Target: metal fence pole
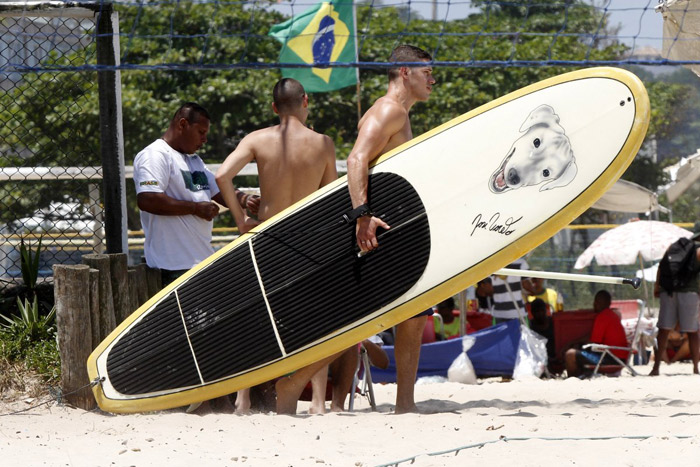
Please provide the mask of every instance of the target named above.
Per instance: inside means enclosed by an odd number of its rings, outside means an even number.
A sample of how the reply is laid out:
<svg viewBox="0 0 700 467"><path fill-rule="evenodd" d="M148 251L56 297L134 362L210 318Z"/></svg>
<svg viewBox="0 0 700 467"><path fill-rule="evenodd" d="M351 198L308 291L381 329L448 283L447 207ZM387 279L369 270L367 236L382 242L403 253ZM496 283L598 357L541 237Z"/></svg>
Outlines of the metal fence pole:
<svg viewBox="0 0 700 467"><path fill-rule="evenodd" d="M120 72L112 67L119 66L119 32L118 13L112 11L112 5L106 3L96 15L97 33L97 62L99 66L109 67L98 71L101 152L103 171L103 191L105 222L105 232L107 253L128 253L125 175L121 98L121 85Z"/></svg>

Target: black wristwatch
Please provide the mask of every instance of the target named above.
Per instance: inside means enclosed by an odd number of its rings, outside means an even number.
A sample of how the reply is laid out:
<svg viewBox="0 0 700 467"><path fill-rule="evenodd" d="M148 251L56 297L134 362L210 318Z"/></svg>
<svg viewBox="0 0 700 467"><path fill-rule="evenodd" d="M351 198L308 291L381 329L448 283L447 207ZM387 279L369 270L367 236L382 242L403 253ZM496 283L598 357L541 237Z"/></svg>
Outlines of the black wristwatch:
<svg viewBox="0 0 700 467"><path fill-rule="evenodd" d="M354 221L361 217L372 216L373 214L368 204L363 204L350 211L349 213L343 214L343 219L349 223Z"/></svg>

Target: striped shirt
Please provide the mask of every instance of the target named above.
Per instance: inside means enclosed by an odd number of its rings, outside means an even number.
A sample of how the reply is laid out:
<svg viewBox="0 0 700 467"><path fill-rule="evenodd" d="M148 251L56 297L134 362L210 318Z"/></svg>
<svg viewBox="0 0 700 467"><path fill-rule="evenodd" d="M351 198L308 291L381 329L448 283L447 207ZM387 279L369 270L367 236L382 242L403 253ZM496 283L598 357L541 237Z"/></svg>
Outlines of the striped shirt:
<svg viewBox="0 0 700 467"><path fill-rule="evenodd" d="M521 278L516 276L505 276L505 281L500 278L504 276L492 275L493 297L493 309L492 313L495 318L504 319L518 319L520 313L527 317L522 296ZM521 258L506 266L507 268L525 270L529 269L529 265L525 260ZM506 286L506 280L510 290Z"/></svg>

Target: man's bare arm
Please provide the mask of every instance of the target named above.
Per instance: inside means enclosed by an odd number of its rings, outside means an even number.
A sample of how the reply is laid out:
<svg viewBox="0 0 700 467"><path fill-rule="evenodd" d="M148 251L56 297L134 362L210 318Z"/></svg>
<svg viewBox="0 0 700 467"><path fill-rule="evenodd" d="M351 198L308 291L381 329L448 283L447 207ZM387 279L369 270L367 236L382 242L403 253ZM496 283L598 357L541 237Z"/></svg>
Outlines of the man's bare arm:
<svg viewBox="0 0 700 467"><path fill-rule="evenodd" d="M224 162L216 172L216 180L220 193L233 216L240 233L242 234L247 232L257 224L257 221L249 217L242 208L238 202L233 184L233 179L247 163L251 162L254 158L254 153L249 135L241 141L236 149L228 156Z"/></svg>
<svg viewBox="0 0 700 467"><path fill-rule="evenodd" d="M400 131L405 122L406 115L404 110L397 106L384 105L373 114L367 116L361 127L355 144L348 158L348 182L353 208L357 207L367 202L368 167L370 162L380 155L392 136Z"/></svg>
<svg viewBox="0 0 700 467"><path fill-rule="evenodd" d="M393 135L399 132L405 124L407 116L405 110L396 105L383 105L373 114L367 116L367 120L361 126L356 143L348 158L348 183L353 209L367 203L368 173L369 163L380 155ZM390 228L387 224L378 218L366 216L357 219L356 241L362 251L369 251L379 246L376 237L376 227Z"/></svg>
<svg viewBox="0 0 700 467"><path fill-rule="evenodd" d="M253 215L256 215L258 211L260 202L260 197L255 195L248 194L236 188L235 191L235 195L238 202L242 209L244 210L248 209ZM222 206L227 207L226 202L220 192L211 198L215 201Z"/></svg>
<svg viewBox="0 0 700 467"><path fill-rule="evenodd" d="M655 280L653 292L654 297L659 297L660 295L660 280L659 282L660 276L660 268L657 268L656 278ZM700 249L698 249L698 259L700 259Z"/></svg>
<svg viewBox="0 0 700 467"><path fill-rule="evenodd" d="M178 200L169 196L164 193L150 192L145 192L137 194L137 203L140 210L158 215L170 216L193 215L204 219L210 221L218 214L219 208L215 203L207 202L197 202L182 200Z"/></svg>

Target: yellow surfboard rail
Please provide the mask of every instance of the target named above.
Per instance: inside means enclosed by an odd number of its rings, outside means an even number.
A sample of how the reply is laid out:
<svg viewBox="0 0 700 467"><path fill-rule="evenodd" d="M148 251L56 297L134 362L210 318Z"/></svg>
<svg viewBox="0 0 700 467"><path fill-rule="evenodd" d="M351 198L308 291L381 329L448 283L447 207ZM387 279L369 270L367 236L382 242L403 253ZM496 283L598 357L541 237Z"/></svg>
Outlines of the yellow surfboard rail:
<svg viewBox="0 0 700 467"><path fill-rule="evenodd" d="M608 67L598 67L571 72L541 81L504 96L447 122L377 158L370 166L371 168L398 155L405 150L454 126L521 97L562 83L591 78L608 78L622 83L627 86L633 95L636 107L635 118L631 131L618 155L588 189L561 210L534 229L474 266L380 316L356 327L339 330L324 341L307 347L298 353L236 377L234 385L230 378L168 394L157 394L131 399L107 399L99 384L92 388L100 408L112 412L138 412L176 407L229 394L239 389L249 387L288 373L345 349L406 319L477 282L538 246L577 218L617 181L627 168L643 142L649 123L650 109L648 96L642 83L635 75L625 70ZM151 298L140 308L117 327L90 355L87 365L90 381L99 378L97 359L123 332L147 310L156 304L174 288L206 268L216 260L261 231L329 192L344 187L347 177L342 177L303 199L224 247Z"/></svg>

